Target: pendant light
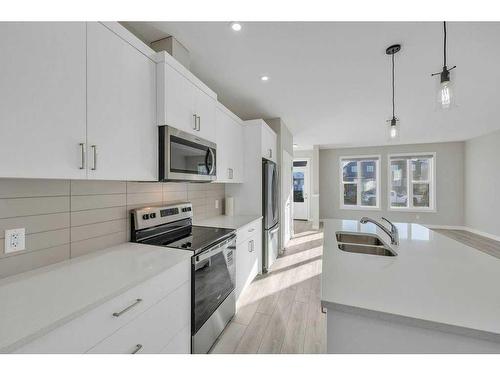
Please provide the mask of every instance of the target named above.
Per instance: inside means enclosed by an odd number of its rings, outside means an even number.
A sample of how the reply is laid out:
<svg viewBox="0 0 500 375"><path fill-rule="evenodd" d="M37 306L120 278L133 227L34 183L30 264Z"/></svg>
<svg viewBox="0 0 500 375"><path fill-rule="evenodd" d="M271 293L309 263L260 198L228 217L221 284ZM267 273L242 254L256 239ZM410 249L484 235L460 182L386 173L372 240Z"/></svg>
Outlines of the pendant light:
<svg viewBox="0 0 500 375"><path fill-rule="evenodd" d="M443 48L443 55L444 59L443 68L441 72L435 73L430 76L440 75L440 85L438 90L437 97L438 104L440 109L451 109L454 104L454 98L453 87L450 78L450 71L456 68L456 65L448 69L447 64L447 57L446 53L447 43L447 35L446 22L443 22L444 39Z"/></svg>
<svg viewBox="0 0 500 375"><path fill-rule="evenodd" d="M395 115L395 74L394 59L394 55L402 49L400 44L390 45L386 50L386 54L391 56L392 64L392 118L386 122L390 123L389 124L388 133L388 137L389 141L395 141L399 139L399 135L400 131L399 126L399 119Z"/></svg>

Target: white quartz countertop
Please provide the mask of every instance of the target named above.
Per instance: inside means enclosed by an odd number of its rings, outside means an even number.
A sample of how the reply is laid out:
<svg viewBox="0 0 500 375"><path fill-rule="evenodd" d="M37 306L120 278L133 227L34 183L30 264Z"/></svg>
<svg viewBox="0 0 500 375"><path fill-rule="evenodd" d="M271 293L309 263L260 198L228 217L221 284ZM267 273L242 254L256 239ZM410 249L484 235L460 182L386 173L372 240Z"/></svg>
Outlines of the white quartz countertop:
<svg viewBox="0 0 500 375"><path fill-rule="evenodd" d="M339 250L335 236L336 231L366 232L377 233L386 243L390 243L389 237L372 224L364 224L351 220L324 220L324 246L322 272L321 295L322 303L324 307L363 313L374 313L382 318L411 319L411 323L419 324L435 329L447 330L500 341L500 260L442 235L418 224L398 223L400 242L399 246L390 245L399 254L394 257L350 253Z"/></svg>
<svg viewBox="0 0 500 375"><path fill-rule="evenodd" d="M224 228L233 229L237 229L242 227L254 221L262 218L262 215L240 215L232 216L221 215L213 217L207 219L197 220L194 217L193 224L196 225L203 226Z"/></svg>
<svg viewBox="0 0 500 375"><path fill-rule="evenodd" d="M0 280L0 352L8 351L47 332L152 277L190 258L191 254L185 251L133 243L126 243L111 248Z"/></svg>

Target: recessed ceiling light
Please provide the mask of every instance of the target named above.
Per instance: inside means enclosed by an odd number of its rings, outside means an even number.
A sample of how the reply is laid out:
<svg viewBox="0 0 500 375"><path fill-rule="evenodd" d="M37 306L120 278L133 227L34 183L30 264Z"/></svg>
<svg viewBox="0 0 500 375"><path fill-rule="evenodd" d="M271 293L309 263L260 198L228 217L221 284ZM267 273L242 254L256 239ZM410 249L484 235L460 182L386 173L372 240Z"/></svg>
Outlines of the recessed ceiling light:
<svg viewBox="0 0 500 375"><path fill-rule="evenodd" d="M267 76L261 76L261 80L264 81L268 81L269 79L269 77Z"/></svg>
<svg viewBox="0 0 500 375"><path fill-rule="evenodd" d="M233 22L229 25L231 26L232 30L236 31L240 31L242 28L241 24L237 22Z"/></svg>

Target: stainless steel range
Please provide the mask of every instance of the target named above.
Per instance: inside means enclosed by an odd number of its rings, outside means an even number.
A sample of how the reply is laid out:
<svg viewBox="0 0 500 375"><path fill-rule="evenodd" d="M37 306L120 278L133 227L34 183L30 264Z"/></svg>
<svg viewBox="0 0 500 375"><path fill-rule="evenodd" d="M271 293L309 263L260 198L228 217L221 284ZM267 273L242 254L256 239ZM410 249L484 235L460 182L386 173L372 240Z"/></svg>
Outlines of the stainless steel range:
<svg viewBox="0 0 500 375"><path fill-rule="evenodd" d="M132 221L131 241L141 243L180 249L192 252L191 323L191 353L207 353L227 324L235 314L235 265L236 235L233 229L192 226L192 203L181 203L173 205L158 207L149 207L138 209L132 211Z"/></svg>

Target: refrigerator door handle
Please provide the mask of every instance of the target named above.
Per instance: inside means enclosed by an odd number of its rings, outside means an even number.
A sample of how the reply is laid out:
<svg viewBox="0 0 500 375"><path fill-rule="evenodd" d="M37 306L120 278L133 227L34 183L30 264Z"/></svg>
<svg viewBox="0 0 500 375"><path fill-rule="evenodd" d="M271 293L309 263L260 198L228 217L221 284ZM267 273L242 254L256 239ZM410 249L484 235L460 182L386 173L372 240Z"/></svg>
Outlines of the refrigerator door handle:
<svg viewBox="0 0 500 375"><path fill-rule="evenodd" d="M269 234L272 234L270 235L274 234L279 231L279 226L276 227L276 228L269 231Z"/></svg>

